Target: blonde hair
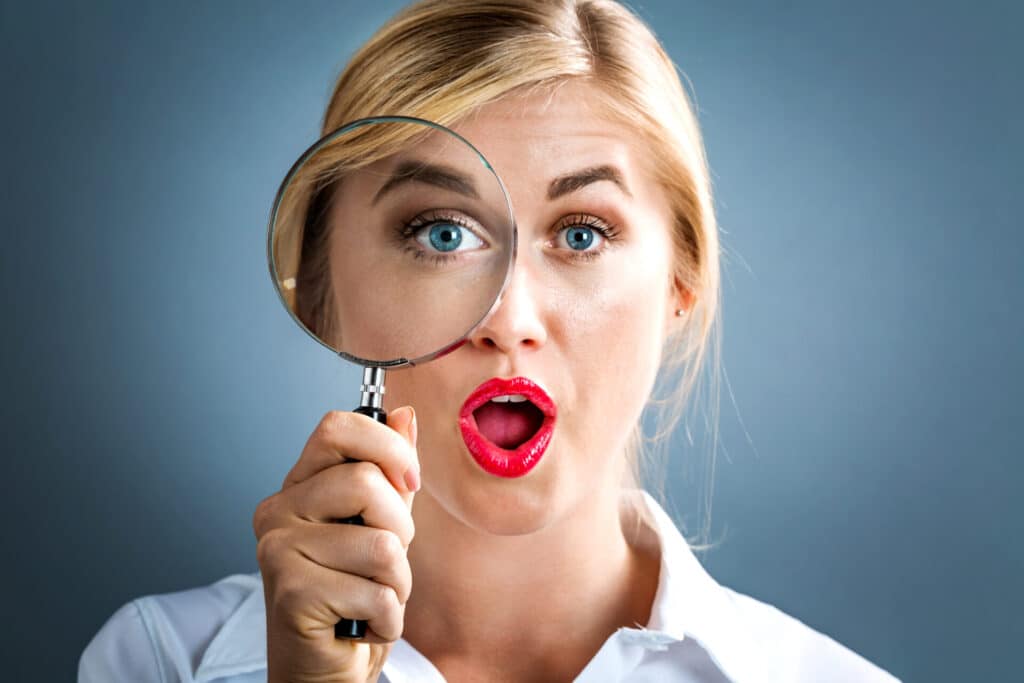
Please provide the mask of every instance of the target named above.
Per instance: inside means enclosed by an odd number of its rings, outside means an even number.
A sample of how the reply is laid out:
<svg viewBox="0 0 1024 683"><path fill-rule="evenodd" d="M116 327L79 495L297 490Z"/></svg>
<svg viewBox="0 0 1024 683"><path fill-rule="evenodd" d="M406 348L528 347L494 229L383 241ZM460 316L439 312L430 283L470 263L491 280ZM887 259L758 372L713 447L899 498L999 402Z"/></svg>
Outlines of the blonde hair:
<svg viewBox="0 0 1024 683"><path fill-rule="evenodd" d="M676 281L693 295L693 303L679 329L666 343L658 380L643 413L655 412L659 427L652 436L644 436L642 417L634 427L625 449L631 486L644 481L664 500L664 457L659 473L640 466L640 459L664 456L664 444L690 400L701 393L704 361L711 355L710 403L713 414L706 424L712 439L700 508L705 521L700 536L706 540L709 528L715 454L717 449L718 371L720 355L719 276L719 244L706 159L697 120L675 66L650 29L631 10L612 0L422 0L403 9L375 33L353 56L336 83L322 122L324 136L354 119L382 115L413 116L450 126L482 105L516 91L557 86L569 79L583 79L595 85L608 113L635 131L650 145L657 179L670 201L675 220L673 236ZM312 172L304 202L307 207L331 180L329 157ZM330 290L323 285L305 306L310 321L330 303ZM300 280L325 282L324 265L303 261L297 272ZM291 218L301 221L304 208Z"/></svg>

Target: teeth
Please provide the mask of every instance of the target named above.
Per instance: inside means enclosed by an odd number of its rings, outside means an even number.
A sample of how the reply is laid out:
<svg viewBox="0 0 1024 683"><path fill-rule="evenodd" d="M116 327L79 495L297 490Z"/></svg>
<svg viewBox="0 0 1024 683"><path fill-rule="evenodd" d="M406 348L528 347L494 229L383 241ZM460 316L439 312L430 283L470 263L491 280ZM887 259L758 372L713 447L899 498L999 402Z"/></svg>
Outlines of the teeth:
<svg viewBox="0 0 1024 683"><path fill-rule="evenodd" d="M524 395L518 394L508 395L496 396L490 400L491 402L500 403L519 403L527 401L527 399Z"/></svg>

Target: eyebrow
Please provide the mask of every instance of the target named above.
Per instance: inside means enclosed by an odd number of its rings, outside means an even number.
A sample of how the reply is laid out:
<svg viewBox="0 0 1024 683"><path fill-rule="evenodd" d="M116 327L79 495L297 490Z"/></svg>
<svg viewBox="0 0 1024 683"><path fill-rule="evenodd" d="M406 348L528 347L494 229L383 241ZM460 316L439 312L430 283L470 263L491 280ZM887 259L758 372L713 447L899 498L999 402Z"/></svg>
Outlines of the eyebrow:
<svg viewBox="0 0 1024 683"><path fill-rule="evenodd" d="M610 181L616 184L625 195L632 197L622 173L615 167L610 165L600 165L579 170L556 178L550 183L547 194L548 200L553 200L578 190L593 183L601 181Z"/></svg>
<svg viewBox="0 0 1024 683"><path fill-rule="evenodd" d="M375 204L385 195L401 185L412 182L421 183L456 192L479 200L479 195L476 189L472 178L448 166L416 160L407 160L400 163L390 177L376 193L373 198L371 204Z"/></svg>

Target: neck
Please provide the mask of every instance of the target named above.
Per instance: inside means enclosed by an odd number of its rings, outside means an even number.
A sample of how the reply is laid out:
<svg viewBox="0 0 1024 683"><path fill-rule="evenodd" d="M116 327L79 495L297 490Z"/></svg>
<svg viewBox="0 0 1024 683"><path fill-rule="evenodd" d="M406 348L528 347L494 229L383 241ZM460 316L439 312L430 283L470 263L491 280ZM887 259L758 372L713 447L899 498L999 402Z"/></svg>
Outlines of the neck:
<svg viewBox="0 0 1024 683"><path fill-rule="evenodd" d="M567 679L579 671L618 627L647 624L658 578L658 557L629 545L622 531L618 487L610 487L604 493L585 496L578 505L553 524L528 535L497 536L469 527L449 514L425 489L420 491L413 506L417 535L408 552L414 578L413 593L406 607L404 638L441 669L444 661L459 661L462 669L491 666L507 672L510 666L522 669L525 660L547 672L546 680L555 680L551 666L560 667Z"/></svg>

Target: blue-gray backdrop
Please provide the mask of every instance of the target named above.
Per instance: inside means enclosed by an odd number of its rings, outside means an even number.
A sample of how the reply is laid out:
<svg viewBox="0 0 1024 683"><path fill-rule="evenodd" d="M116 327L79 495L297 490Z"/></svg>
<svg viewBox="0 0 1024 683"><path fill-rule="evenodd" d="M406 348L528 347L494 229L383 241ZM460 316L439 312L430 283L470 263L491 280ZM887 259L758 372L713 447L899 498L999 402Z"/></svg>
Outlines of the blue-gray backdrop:
<svg viewBox="0 0 1024 683"><path fill-rule="evenodd" d="M1023 12L1017 2L647 2L637 4L694 84L714 176L725 245L724 362L732 394L724 391L713 522L719 545L703 559L719 581L776 605L909 681L1009 680L1019 669L1024 562L1022 415L1021 233ZM292 326L272 290L264 258L264 226L277 183L299 152L314 139L331 84L352 51L402 3L378 2L6 3L2 7L3 95L3 388L5 656L8 680L71 680L80 651L112 611L134 596L206 584L226 574L256 569L250 521L255 504L275 489L323 412L353 406L355 374ZM680 510L687 508L687 482L673 474L669 488ZM681 473L689 454L680 435L671 468Z"/></svg>

